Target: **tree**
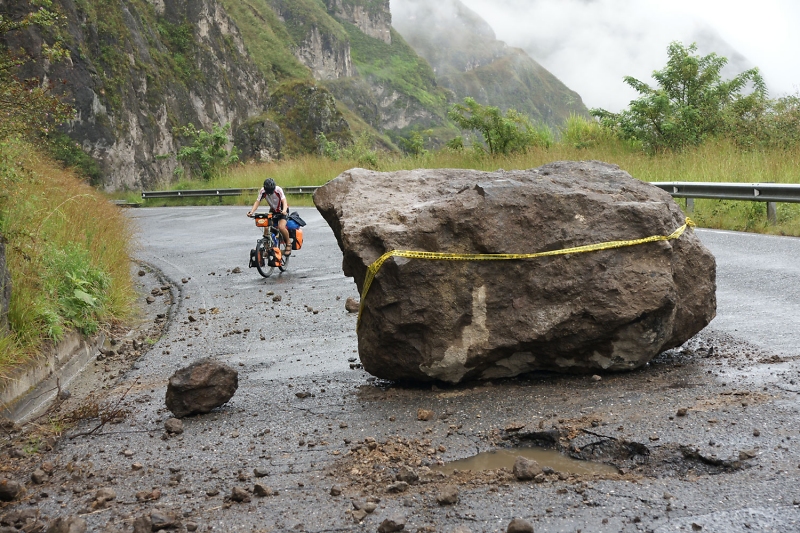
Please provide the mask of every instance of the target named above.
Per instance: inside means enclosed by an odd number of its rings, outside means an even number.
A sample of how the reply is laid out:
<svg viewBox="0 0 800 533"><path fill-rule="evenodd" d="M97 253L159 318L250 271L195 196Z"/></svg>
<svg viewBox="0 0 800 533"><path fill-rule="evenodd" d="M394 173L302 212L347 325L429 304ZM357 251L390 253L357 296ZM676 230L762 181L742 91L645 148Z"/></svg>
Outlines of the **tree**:
<svg viewBox="0 0 800 533"><path fill-rule="evenodd" d="M43 86L38 79L20 79L16 74L18 68L31 59L25 54L13 54L4 46L0 45L0 140L13 133L28 134L48 133L53 125L61 124L73 116L73 109L51 93L52 86ZM50 28L61 22L61 16L51 10L52 4L50 0L40 0L34 4L40 7L35 11L28 13L16 20L6 15L0 13L0 37L35 26L41 28ZM68 57L68 53L57 40L54 45L42 44L42 54L52 62Z"/></svg>
<svg viewBox="0 0 800 533"><path fill-rule="evenodd" d="M664 69L652 73L659 87L654 88L635 78L627 76L623 80L642 96L630 102L630 108L617 114L601 109L591 109L591 114L599 119L604 126L610 128L623 139L639 141L650 151L677 150L690 145L698 145L708 138L721 134L724 128L726 110L736 103L751 105L766 98L766 86L757 68L750 69L729 80L721 80L721 70L727 63L727 59L712 53L702 57L696 54L697 47L694 43L687 47L678 42L672 42L668 48L668 62ZM748 87L752 87L752 93L748 95L742 94Z"/></svg>
<svg viewBox="0 0 800 533"><path fill-rule="evenodd" d="M240 150L234 146L228 151L227 146L229 142L228 134L230 130L230 123L223 126L214 125L211 133L198 129L191 123L184 127L176 128L175 133L180 136L189 140L190 144L181 148L178 152L177 158L189 171L190 177L197 175L205 181L215 177L223 170L229 166L239 161Z"/></svg>
<svg viewBox="0 0 800 533"><path fill-rule="evenodd" d="M462 104L454 104L448 115L459 127L465 130L477 130L483 137L492 155L507 154L513 152L524 151L533 146L549 146L552 141L552 134L547 128L536 129L526 116L510 108L503 116L498 107L484 106L478 103L472 97L467 97Z"/></svg>

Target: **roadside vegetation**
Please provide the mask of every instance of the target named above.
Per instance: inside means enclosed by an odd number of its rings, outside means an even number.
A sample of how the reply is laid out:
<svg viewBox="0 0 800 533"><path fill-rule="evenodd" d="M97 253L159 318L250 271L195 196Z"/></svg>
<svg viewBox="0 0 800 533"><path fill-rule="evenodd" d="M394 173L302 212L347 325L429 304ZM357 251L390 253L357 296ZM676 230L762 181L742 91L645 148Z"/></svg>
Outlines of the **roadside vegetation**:
<svg viewBox="0 0 800 533"><path fill-rule="evenodd" d="M8 330L0 330L0 381L8 378L12 368L36 357L46 345L57 342L72 330L91 335L130 313L133 294L130 273L129 249L132 235L125 218L114 205L89 185L90 173L77 174L52 158L54 138L62 154L82 153L74 144L53 133L56 125L71 117L72 111L36 80L22 80L15 76L15 71L27 58L14 56L0 47L0 102L4 111L0 123L0 237L5 245L7 267L11 275L12 290L8 316ZM60 23L59 16L48 10L49 3L44 1L41 9L18 20L0 17L0 33L22 30L33 25L51 27ZM44 52L55 62L68 56L58 45ZM85 168L85 159L78 158L70 162L79 168Z"/></svg>
<svg viewBox="0 0 800 533"><path fill-rule="evenodd" d="M638 179L651 182L675 181L761 183L800 183L800 94L770 99L757 68L749 70L727 81L720 74L728 60L715 54L697 56L695 45L670 44L667 65L652 75L658 84L655 88L629 76L623 80L641 95L619 114L600 109L590 110L594 118L573 116L556 132L510 109L503 114L498 108L479 104L470 97L452 107L448 116L463 132L438 150L429 131L412 130L398 143L404 153L376 150L378 143L365 132L348 145L340 145L320 135L318 154L262 164L231 165L205 182L183 180L175 185L176 189L257 187L268 175L285 187L324 184L349 168L360 167L383 171L423 168L461 168L487 171L525 169L560 160L599 160L616 164ZM691 217L704 227L800 236L800 205L780 204L777 225L768 225L764 202L696 200ZM191 200L196 203L249 205L252 199L247 195L237 198ZM148 205L181 205L187 200L148 201ZM312 205L309 196L292 198L292 205ZM130 201L141 200L129 194Z"/></svg>

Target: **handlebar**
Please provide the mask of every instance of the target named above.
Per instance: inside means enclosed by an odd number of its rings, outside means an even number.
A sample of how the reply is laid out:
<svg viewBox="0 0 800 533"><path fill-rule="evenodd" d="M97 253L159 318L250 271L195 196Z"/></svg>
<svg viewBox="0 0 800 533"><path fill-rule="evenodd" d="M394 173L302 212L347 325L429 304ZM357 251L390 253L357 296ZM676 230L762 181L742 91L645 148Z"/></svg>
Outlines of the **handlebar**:
<svg viewBox="0 0 800 533"><path fill-rule="evenodd" d="M272 213L256 213L252 214L248 213L247 217L254 219L270 219L274 216L273 215Z"/></svg>

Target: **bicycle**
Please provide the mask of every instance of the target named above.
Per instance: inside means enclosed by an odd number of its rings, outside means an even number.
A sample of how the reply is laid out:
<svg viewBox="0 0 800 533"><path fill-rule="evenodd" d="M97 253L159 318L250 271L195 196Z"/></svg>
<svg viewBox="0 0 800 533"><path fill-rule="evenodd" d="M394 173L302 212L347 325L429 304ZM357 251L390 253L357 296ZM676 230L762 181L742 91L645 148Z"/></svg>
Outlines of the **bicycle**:
<svg viewBox="0 0 800 533"><path fill-rule="evenodd" d="M285 243L274 219L272 213L257 213L249 216L254 219L257 227L262 228L268 227L269 231L268 235L262 236L257 242L255 250L251 250L250 263L250 268L255 267L261 276L265 278L271 276L276 267L282 272L287 270L290 257L285 255L285 251L288 246L291 251L291 243Z"/></svg>

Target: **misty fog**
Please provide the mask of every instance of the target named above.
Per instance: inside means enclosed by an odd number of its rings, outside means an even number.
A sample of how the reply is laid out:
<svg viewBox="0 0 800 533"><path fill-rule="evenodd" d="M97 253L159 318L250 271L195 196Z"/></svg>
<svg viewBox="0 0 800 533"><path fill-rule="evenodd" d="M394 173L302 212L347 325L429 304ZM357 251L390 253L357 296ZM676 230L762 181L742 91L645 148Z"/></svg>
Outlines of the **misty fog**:
<svg viewBox="0 0 800 533"><path fill-rule="evenodd" d="M735 10L753 9L753 4L728 0L723 2L676 0L665 2L657 0L460 0L488 22L500 40L524 50L568 86L579 93L587 107L600 107L613 111L623 109L638 94L623 83L623 76L630 75L652 84L651 73L665 66L669 42L697 43L701 54L715 52L729 59L729 67L724 74L727 78L755 65L760 68L774 96L795 92L800 84L800 61L791 50L783 50L790 63L775 69L776 57L746 39L760 39L763 46L768 39L786 39L799 43L795 30L799 23L800 8L790 0L761 0L758 10L752 14L753 32L767 24L772 30L761 36L732 32L734 16L745 15ZM408 0L390 0L393 13L408 7ZM707 4L724 5L717 18ZM742 48L752 51L762 63L742 53ZM429 6L444 5L447 10L449 2L430 2ZM787 34L784 30L787 24L794 29ZM723 38L723 30L733 38Z"/></svg>

